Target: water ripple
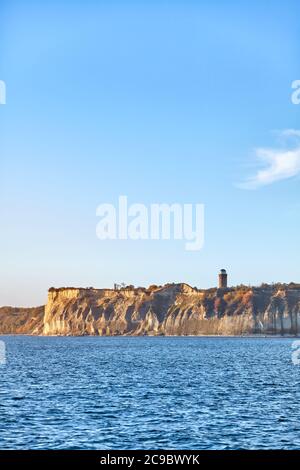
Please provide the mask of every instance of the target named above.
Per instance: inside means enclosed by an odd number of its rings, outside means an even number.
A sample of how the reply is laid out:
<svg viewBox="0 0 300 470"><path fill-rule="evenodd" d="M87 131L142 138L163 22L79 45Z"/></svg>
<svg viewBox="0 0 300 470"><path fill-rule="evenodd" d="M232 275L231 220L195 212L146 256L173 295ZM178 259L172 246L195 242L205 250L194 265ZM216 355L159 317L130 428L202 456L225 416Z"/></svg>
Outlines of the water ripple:
<svg viewBox="0 0 300 470"><path fill-rule="evenodd" d="M298 405L300 400L300 368L291 364L291 340L276 338L187 338L113 337L55 338L11 336L0 338L6 342L7 364L1 368L0 405L1 409L0 444L1 449L161 449L300 449L300 413Z"/></svg>

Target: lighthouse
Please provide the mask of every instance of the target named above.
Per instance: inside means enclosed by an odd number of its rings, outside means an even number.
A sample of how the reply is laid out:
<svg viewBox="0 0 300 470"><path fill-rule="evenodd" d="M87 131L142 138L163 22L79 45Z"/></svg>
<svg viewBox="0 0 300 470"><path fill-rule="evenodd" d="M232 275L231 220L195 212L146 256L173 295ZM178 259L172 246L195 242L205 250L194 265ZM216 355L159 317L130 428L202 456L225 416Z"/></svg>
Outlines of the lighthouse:
<svg viewBox="0 0 300 470"><path fill-rule="evenodd" d="M219 275L219 287L220 289L225 288L227 288L227 273L225 269L221 269Z"/></svg>

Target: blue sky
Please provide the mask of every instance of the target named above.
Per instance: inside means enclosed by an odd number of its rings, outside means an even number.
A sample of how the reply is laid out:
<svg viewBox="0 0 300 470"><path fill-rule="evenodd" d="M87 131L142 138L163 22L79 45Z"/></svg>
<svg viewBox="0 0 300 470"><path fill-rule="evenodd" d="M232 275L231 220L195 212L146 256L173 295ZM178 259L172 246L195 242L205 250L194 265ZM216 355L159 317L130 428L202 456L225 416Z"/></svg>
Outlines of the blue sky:
<svg viewBox="0 0 300 470"><path fill-rule="evenodd" d="M300 7L297 1L278 2L257 1L130 1L0 1L0 79L5 81L7 89L7 104L0 107L0 263L0 305L37 305L45 302L47 289L51 286L79 286L110 287L115 282L132 283L136 285L182 281L201 287L216 286L217 272L222 267L228 268L231 284L300 281L299 237L300 223L299 174L299 136L285 130L300 130L300 107L291 103L291 83L300 77ZM96 236L96 208L101 202L116 203L121 194L127 195L130 203L205 203L205 245L200 252L186 252L182 241L99 241ZM266 174L259 173L261 166L268 169Z"/></svg>

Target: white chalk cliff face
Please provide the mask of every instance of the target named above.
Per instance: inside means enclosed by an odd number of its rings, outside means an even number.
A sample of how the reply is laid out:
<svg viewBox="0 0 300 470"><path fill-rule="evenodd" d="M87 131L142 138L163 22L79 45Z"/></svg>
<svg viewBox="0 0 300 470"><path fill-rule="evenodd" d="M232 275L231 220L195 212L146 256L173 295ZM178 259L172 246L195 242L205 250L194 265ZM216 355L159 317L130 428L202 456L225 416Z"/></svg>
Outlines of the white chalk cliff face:
<svg viewBox="0 0 300 470"><path fill-rule="evenodd" d="M94 289L50 289L44 317L42 334L47 335L229 335L252 334L300 334L300 286L293 285L272 287L268 286L257 288L241 287L229 289L196 290L185 284L160 286L152 286L147 289L98 290Z"/></svg>
<svg viewBox="0 0 300 470"><path fill-rule="evenodd" d="M30 309L22 309L7 307L0 308L0 334L69 335L215 335L282 334L295 335L300 334L300 285L295 284L270 286L266 285L258 288L242 286L237 288L199 290L184 284L169 284L162 287L152 286L148 288L125 288L120 290L72 288L49 289L47 306Z"/></svg>

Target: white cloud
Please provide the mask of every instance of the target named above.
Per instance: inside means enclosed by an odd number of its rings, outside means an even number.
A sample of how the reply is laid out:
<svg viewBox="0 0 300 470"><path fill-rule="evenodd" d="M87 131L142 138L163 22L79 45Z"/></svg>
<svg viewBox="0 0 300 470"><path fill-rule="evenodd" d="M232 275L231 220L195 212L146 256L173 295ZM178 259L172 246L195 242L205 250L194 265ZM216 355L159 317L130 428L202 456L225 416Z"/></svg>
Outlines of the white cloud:
<svg viewBox="0 0 300 470"><path fill-rule="evenodd" d="M292 129L286 129L282 131L281 130L280 135L283 137L293 137L300 138L300 130Z"/></svg>
<svg viewBox="0 0 300 470"><path fill-rule="evenodd" d="M287 141L284 148L257 148L255 152L259 165L263 167L257 170L255 174L237 186L243 189L256 189L263 186L271 184L275 182L293 177L300 174L300 130L291 129L287 129L280 133L281 137L286 139L290 138L294 138L294 144L292 148L288 148Z"/></svg>

